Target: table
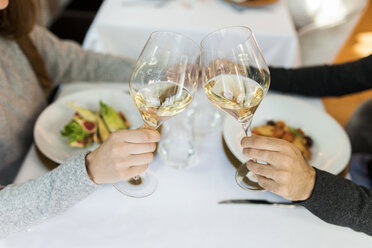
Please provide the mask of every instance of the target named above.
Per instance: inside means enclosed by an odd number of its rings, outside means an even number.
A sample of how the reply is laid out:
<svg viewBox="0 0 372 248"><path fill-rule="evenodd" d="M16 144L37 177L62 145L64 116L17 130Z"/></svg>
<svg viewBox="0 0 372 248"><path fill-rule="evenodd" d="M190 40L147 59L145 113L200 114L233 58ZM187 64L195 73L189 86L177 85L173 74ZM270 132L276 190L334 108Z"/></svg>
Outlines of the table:
<svg viewBox="0 0 372 248"><path fill-rule="evenodd" d="M179 248L202 247L210 248L241 247L257 247L261 248L284 247L289 248L296 247L339 247L371 247L371 238L346 228L330 225L322 221L303 208L287 208L253 205L217 205L218 201L237 198L258 198L276 201L284 200L268 192L259 193L243 191L236 184L234 180L235 169L231 166L223 151L221 139L221 127L214 132L204 136L198 147L198 161L190 167L180 170L166 167L157 156L151 166L159 180L159 187L155 194L143 199L135 199L123 196L110 185L103 186L94 193L64 213L34 227L27 232L15 234L0 242L0 248L37 247L59 248L72 247L88 247L93 248L110 247L175 247ZM106 10L113 4L120 5L118 0L106 0L87 37L86 47L101 51L122 54L119 50L112 50L101 43L100 36L94 36L97 25L102 21L109 21L119 17L119 10L112 9L112 19ZM17 183L39 176L47 171L43 166L32 148L29 152L16 179ZM288 53L282 51L284 42L275 47L267 46L263 51L269 62L280 65L295 65L296 55L292 56L297 48ZM265 15L266 11L274 13L287 13L284 3L280 2L278 4L263 10L249 10L238 14L254 21L258 15L256 11ZM62 88L60 95L65 95L75 91L89 88L88 84L76 83ZM128 87L121 84L97 84L93 86L122 90ZM273 29L265 29L267 39L281 35L280 31ZM320 99L300 98L322 108ZM199 29L191 22L189 29L204 30L212 27L200 25ZM283 33L292 29L287 16L280 22L290 24L288 29L283 26ZM215 6L222 6L222 2L204 1ZM297 39L292 37L292 48L297 46ZM252 21L252 26L265 27L263 23L256 24ZM181 11L173 2L171 7ZM265 38L264 34L260 39L264 44ZM227 24L232 24L230 19L226 18ZM286 35L287 43L291 40Z"/></svg>
<svg viewBox="0 0 372 248"><path fill-rule="evenodd" d="M253 8L238 12L232 5L221 0L194 0L192 7L187 8L181 3L187 0L170 1L162 7L156 7L156 4L150 4L145 0L138 0L140 4L128 4L132 0L105 0L98 13L92 25L84 42L85 48L121 55L136 59L141 51L151 32L159 30L166 30L178 32L188 36L197 42L201 41L202 37L212 31L223 27L241 25L250 27L254 33L258 43L268 64L288 67L300 64L300 54L297 36L285 1L281 0L275 4L261 8Z"/></svg>
<svg viewBox="0 0 372 248"><path fill-rule="evenodd" d="M73 207L63 214L34 227L27 232L15 234L0 242L0 248L46 247L50 248L81 247L99 248L104 247L176 247L180 248L199 247L223 248L228 247L258 247L262 248L283 247L289 248L294 247L339 247L370 247L371 238L346 228L330 225L322 221L303 208L287 208L253 205L218 205L216 202L227 199L235 199L258 198L278 201L283 199L268 192L260 193L248 192L239 188L234 180L235 169L231 166L223 151L221 139L221 129L217 129L214 133L204 136L203 142L198 145L198 162L187 168L179 170L165 166L157 156L151 166L159 180L159 187L155 193L148 198L136 199L123 196L110 185L103 186L90 196ZM16 182L20 182L38 176L46 171L36 155L34 149L30 149ZM89 88L89 85L80 83L63 87L59 95L63 95ZM107 84L93 86L122 90L126 87L121 84ZM302 98L319 107L320 100Z"/></svg>

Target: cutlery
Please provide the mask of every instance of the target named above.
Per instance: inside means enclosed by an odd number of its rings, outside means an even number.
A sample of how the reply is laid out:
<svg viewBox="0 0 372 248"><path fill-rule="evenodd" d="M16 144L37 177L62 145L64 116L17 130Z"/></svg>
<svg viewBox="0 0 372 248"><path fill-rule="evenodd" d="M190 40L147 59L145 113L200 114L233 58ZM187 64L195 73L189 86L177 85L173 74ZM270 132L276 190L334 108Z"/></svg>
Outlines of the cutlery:
<svg viewBox="0 0 372 248"><path fill-rule="evenodd" d="M284 207L288 207L292 208L300 206L290 202L272 202L265 200L247 199L234 199L232 200L228 200L220 201L219 204L255 204L270 205Z"/></svg>

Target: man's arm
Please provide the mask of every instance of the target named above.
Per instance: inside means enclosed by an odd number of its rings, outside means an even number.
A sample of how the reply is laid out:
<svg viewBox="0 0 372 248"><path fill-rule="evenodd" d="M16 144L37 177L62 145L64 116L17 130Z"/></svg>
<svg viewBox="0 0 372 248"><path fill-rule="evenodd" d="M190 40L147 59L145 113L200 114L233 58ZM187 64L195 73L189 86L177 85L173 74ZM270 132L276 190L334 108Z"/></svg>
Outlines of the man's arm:
<svg viewBox="0 0 372 248"><path fill-rule="evenodd" d="M358 92L372 88L372 55L353 62L337 65L329 65L309 67L294 69L275 68L273 67L270 68L271 78L271 89L283 92L292 93L310 96L339 96Z"/></svg>
<svg viewBox="0 0 372 248"><path fill-rule="evenodd" d="M372 235L372 191L357 185L350 181L323 171L315 169L308 164L304 159L300 151L291 143L284 140L255 135L250 137L244 137L242 141L243 153L253 160L247 162L247 168L257 176L259 185L266 189L287 199L302 205L314 214L326 222L342 226L349 227L357 231ZM254 162L254 160L268 161L268 165L264 165Z"/></svg>
<svg viewBox="0 0 372 248"><path fill-rule="evenodd" d="M316 180L312 194L307 200L299 203L301 205L305 207L316 216L325 221L332 224L349 227L356 231L360 231L372 236L372 191L357 185L351 181L320 170L316 170Z"/></svg>

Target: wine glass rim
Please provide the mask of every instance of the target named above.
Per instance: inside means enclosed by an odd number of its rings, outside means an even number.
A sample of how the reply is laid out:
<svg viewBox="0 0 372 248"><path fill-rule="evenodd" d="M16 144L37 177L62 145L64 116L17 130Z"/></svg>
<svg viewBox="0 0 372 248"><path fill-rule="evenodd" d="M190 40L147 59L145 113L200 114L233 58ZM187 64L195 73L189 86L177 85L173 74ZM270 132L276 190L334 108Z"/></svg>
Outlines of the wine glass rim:
<svg viewBox="0 0 372 248"><path fill-rule="evenodd" d="M172 34L176 36L179 36L191 42L191 44L197 48L198 52L194 54L189 54L187 55L194 56L199 56L200 54L201 49L200 45L188 36L177 32L172 31L160 30L156 30L158 31L154 31L150 34L149 39L150 39L156 35L158 34L165 33ZM186 54L188 53L183 53Z"/></svg>
<svg viewBox="0 0 372 248"><path fill-rule="evenodd" d="M223 30L232 29L238 28L247 30L249 33L250 37L245 40L247 40L253 37L253 33L251 29L251 28L242 25L239 25L235 26L229 26L220 28L211 32L204 36L200 43L200 46L202 50L204 47L204 45L203 45L206 39L215 34Z"/></svg>

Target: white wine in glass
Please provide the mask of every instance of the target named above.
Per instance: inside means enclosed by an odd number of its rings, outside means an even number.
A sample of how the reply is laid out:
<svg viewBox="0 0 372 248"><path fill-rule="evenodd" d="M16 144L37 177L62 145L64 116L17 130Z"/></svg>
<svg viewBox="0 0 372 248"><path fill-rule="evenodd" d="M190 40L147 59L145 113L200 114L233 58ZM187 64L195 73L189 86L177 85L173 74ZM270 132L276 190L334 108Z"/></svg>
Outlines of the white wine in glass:
<svg viewBox="0 0 372 248"><path fill-rule="evenodd" d="M250 29L245 27L228 27L216 31L209 34L202 40L201 45L202 51L201 55L202 77L205 92L209 100L216 106L233 117L241 124L246 136L251 136L251 127L252 119L254 114L268 90L270 83L270 77L269 70ZM248 170L244 162L238 169L235 177L238 185L247 190L263 190L254 180L254 176Z"/></svg>
<svg viewBox="0 0 372 248"><path fill-rule="evenodd" d="M186 88L180 87L177 83L165 81L151 84L141 89L135 94L134 99L137 106L145 123L150 127L156 128L161 123L173 116L181 112L187 108L191 102L193 98L192 96Z"/></svg>
<svg viewBox="0 0 372 248"><path fill-rule="evenodd" d="M192 101L196 92L199 72L200 52L200 48L197 43L182 35L171 32L154 32L150 36L135 65L131 75L129 85L130 93L144 121L144 128L153 129L157 129L163 122L180 113L188 107ZM127 181L120 182L114 184L117 190L126 195L138 198L145 197L152 194L157 188L157 180L154 174L149 170L144 172Z"/></svg>
<svg viewBox="0 0 372 248"><path fill-rule="evenodd" d="M243 123L252 118L264 95L264 89L256 82L246 77L229 74L222 74L209 80L205 85L205 91L210 101L221 108L221 109L235 118L240 122Z"/></svg>

